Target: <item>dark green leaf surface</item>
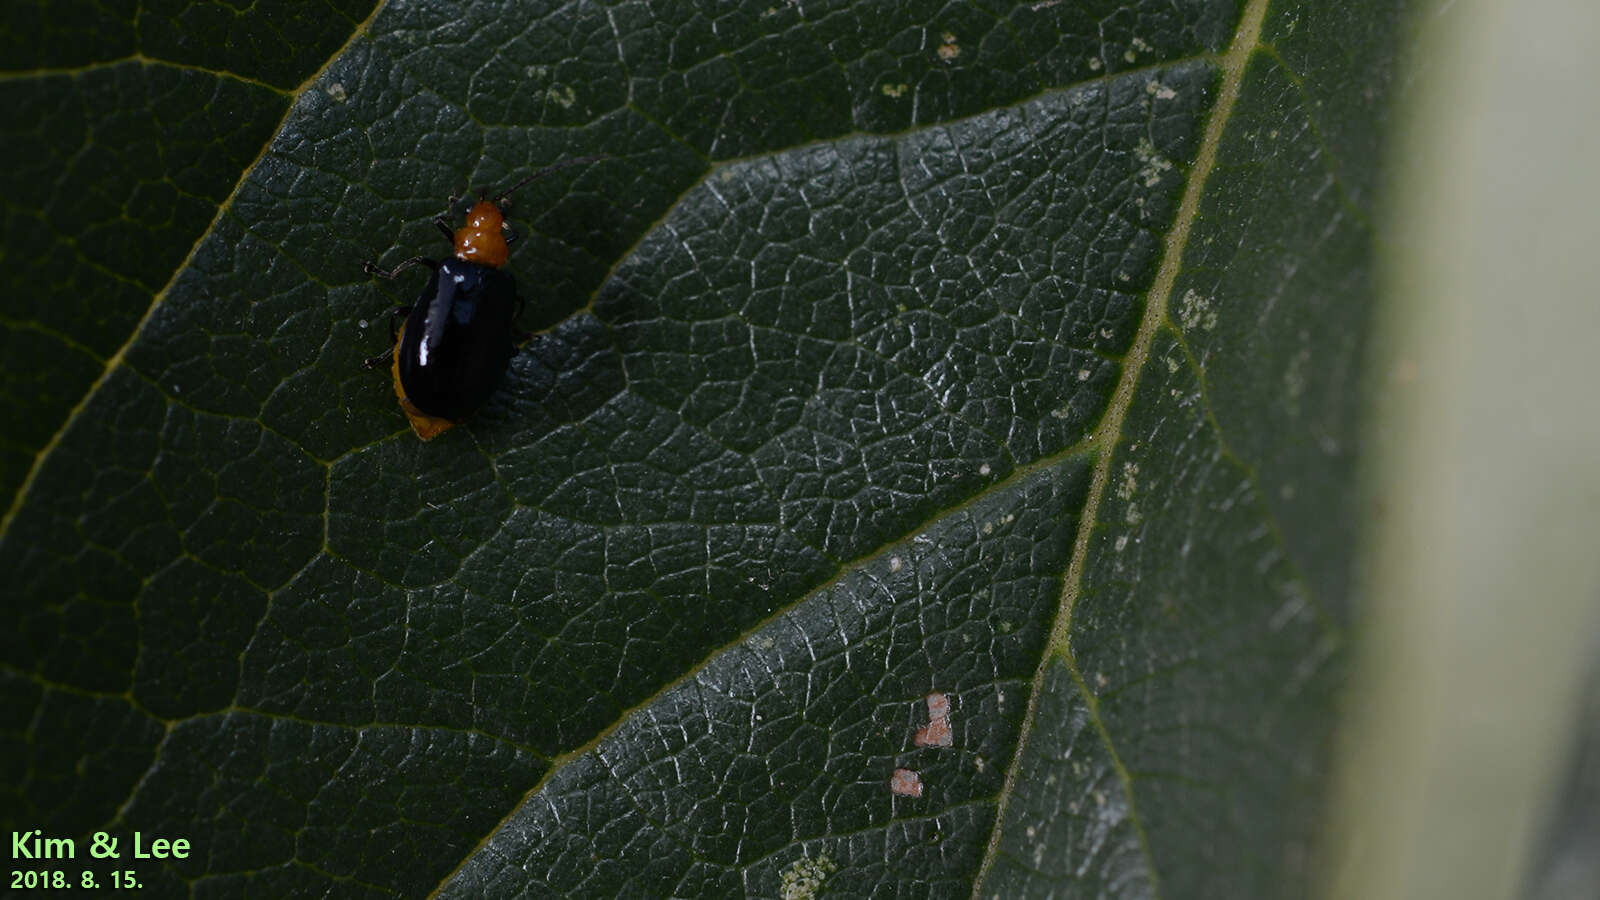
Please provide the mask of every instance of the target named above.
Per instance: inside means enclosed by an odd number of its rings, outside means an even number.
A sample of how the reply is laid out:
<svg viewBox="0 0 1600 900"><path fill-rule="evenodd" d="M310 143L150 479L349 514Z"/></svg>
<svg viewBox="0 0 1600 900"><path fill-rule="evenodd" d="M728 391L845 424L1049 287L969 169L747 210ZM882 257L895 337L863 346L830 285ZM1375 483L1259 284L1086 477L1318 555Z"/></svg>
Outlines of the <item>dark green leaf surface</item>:
<svg viewBox="0 0 1600 900"><path fill-rule="evenodd" d="M7 127L7 202L9 486L17 488L0 543L16 625L4 638L9 825L69 836L139 830L186 837L200 853L139 871L156 896L522 896L1248 896L1299 895L1317 820L1345 605L1353 403L1369 299L1367 214L1395 12L1385 5L1340 12L1191 1L962 7L904 4L388 4L376 13L316 6L254 20L195 5L107 20L91 60L57 49L0 82L24 114ZM538 164L597 151L613 157L530 185L516 195L513 270L539 329L483 412L429 445L405 430L386 377L358 367L385 342L385 304L410 300L416 281L373 286L359 263L442 249L429 221L450 193L509 182ZM932 692L950 699L951 745L920 746ZM42 288L18 260L58 259ZM920 796L891 791L895 770L915 771ZM8 12L8 41L38 24Z"/></svg>

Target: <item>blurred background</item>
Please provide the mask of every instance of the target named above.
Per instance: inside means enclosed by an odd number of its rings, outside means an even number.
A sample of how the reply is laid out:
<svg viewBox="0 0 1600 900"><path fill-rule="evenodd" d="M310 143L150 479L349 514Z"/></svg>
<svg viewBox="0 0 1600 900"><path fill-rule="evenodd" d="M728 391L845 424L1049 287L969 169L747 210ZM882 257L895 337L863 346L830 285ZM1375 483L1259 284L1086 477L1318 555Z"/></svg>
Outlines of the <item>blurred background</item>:
<svg viewBox="0 0 1600 900"><path fill-rule="evenodd" d="M1373 628L1366 643L1344 741L1333 896L1344 898L1600 898L1600 325L1600 267L1595 220L1600 211L1600 103L1593 94L1600 77L1600 7L1591 0L1537 0L1523 3L1457 2L1416 24L1421 66L1405 94L1396 144L1383 272L1387 295L1378 340L1384 362L1373 370L1375 407L1366 491L1375 520L1363 572Z"/></svg>

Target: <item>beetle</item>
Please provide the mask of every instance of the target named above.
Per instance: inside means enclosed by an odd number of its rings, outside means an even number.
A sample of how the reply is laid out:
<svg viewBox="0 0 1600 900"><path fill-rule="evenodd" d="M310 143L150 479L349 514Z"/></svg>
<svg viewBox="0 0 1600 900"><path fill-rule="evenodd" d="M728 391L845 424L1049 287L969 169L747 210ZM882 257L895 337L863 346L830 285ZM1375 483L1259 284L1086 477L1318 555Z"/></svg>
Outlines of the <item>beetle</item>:
<svg viewBox="0 0 1600 900"><path fill-rule="evenodd" d="M563 161L538 170L494 197L477 201L468 212L462 227L451 230L449 217L456 198L450 200L445 214L435 217L434 224L454 246L454 256L439 261L417 255L385 270L372 261L363 263L363 272L388 279L419 265L433 270L429 281L413 304L392 309L390 317L390 349L365 361L367 369L390 363L395 392L414 432L425 442L464 420L486 401L506 372L517 343L529 337L515 325L523 303L510 273L504 270L515 235L509 230L502 201L524 185L556 171L606 158L600 154ZM396 321L403 317L405 322L396 330Z"/></svg>

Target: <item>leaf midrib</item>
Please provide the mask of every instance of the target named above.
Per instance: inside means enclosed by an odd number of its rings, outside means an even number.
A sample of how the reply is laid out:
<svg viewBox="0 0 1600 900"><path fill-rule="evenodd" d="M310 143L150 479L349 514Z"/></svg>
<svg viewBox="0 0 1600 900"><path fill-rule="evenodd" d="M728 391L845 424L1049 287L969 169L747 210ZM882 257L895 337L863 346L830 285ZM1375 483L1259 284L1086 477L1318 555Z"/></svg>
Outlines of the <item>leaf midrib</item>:
<svg viewBox="0 0 1600 900"><path fill-rule="evenodd" d="M972 897L977 900L1003 840L1005 818L1036 718L1047 672L1057 658L1065 665L1087 708L1090 720L1108 755L1126 798L1128 820L1137 835L1145 860L1152 897L1161 897L1158 872L1133 790L1132 777L1122 761L1098 709L1097 700L1084 681L1070 650L1072 612L1081 588L1090 543L1102 497L1110 478L1114 452L1157 331L1168 322L1167 309L1189 237L1251 56L1258 48L1268 0L1250 0L1240 18L1231 46L1215 61L1223 73L1218 94L1175 217L1166 237L1164 253L1150 291L1135 340L1125 357L1122 372L1111 402L1097 430L1085 441L1096 453L1087 500L1080 515L1060 604L1046 649L1033 679L1027 709L1023 716L1017 745L997 802L994 825L973 886Z"/></svg>

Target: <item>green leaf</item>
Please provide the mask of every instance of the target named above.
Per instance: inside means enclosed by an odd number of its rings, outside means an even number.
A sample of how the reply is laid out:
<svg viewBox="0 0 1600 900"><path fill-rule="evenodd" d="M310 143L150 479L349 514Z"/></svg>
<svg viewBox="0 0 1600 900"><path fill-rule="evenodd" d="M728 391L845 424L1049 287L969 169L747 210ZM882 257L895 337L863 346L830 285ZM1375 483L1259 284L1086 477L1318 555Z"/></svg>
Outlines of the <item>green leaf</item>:
<svg viewBox="0 0 1600 900"><path fill-rule="evenodd" d="M195 853L138 869L157 895L530 896L1080 895L1299 896L1318 823L1348 603L1356 401L1369 306L1374 170L1399 33L1397 3L1074 2L967 8L934 4L633 3L602 5L388 3L373 14L306 3L284 19L204 4L104 22L91 49L50 37L42 6L7 13L6 40L35 54L0 82L10 108L5 252L15 310L7 313L7 511L0 546L17 625L4 637L9 825L83 839L97 831L187 838ZM431 444L411 437L384 376L358 366L386 343L386 307L409 300L417 282L373 284L360 263L439 251L431 220L452 193L507 184L544 163L599 152L610 158L530 184L516 194L514 272L538 330L485 410ZM947 700L950 743L916 739Z"/></svg>

